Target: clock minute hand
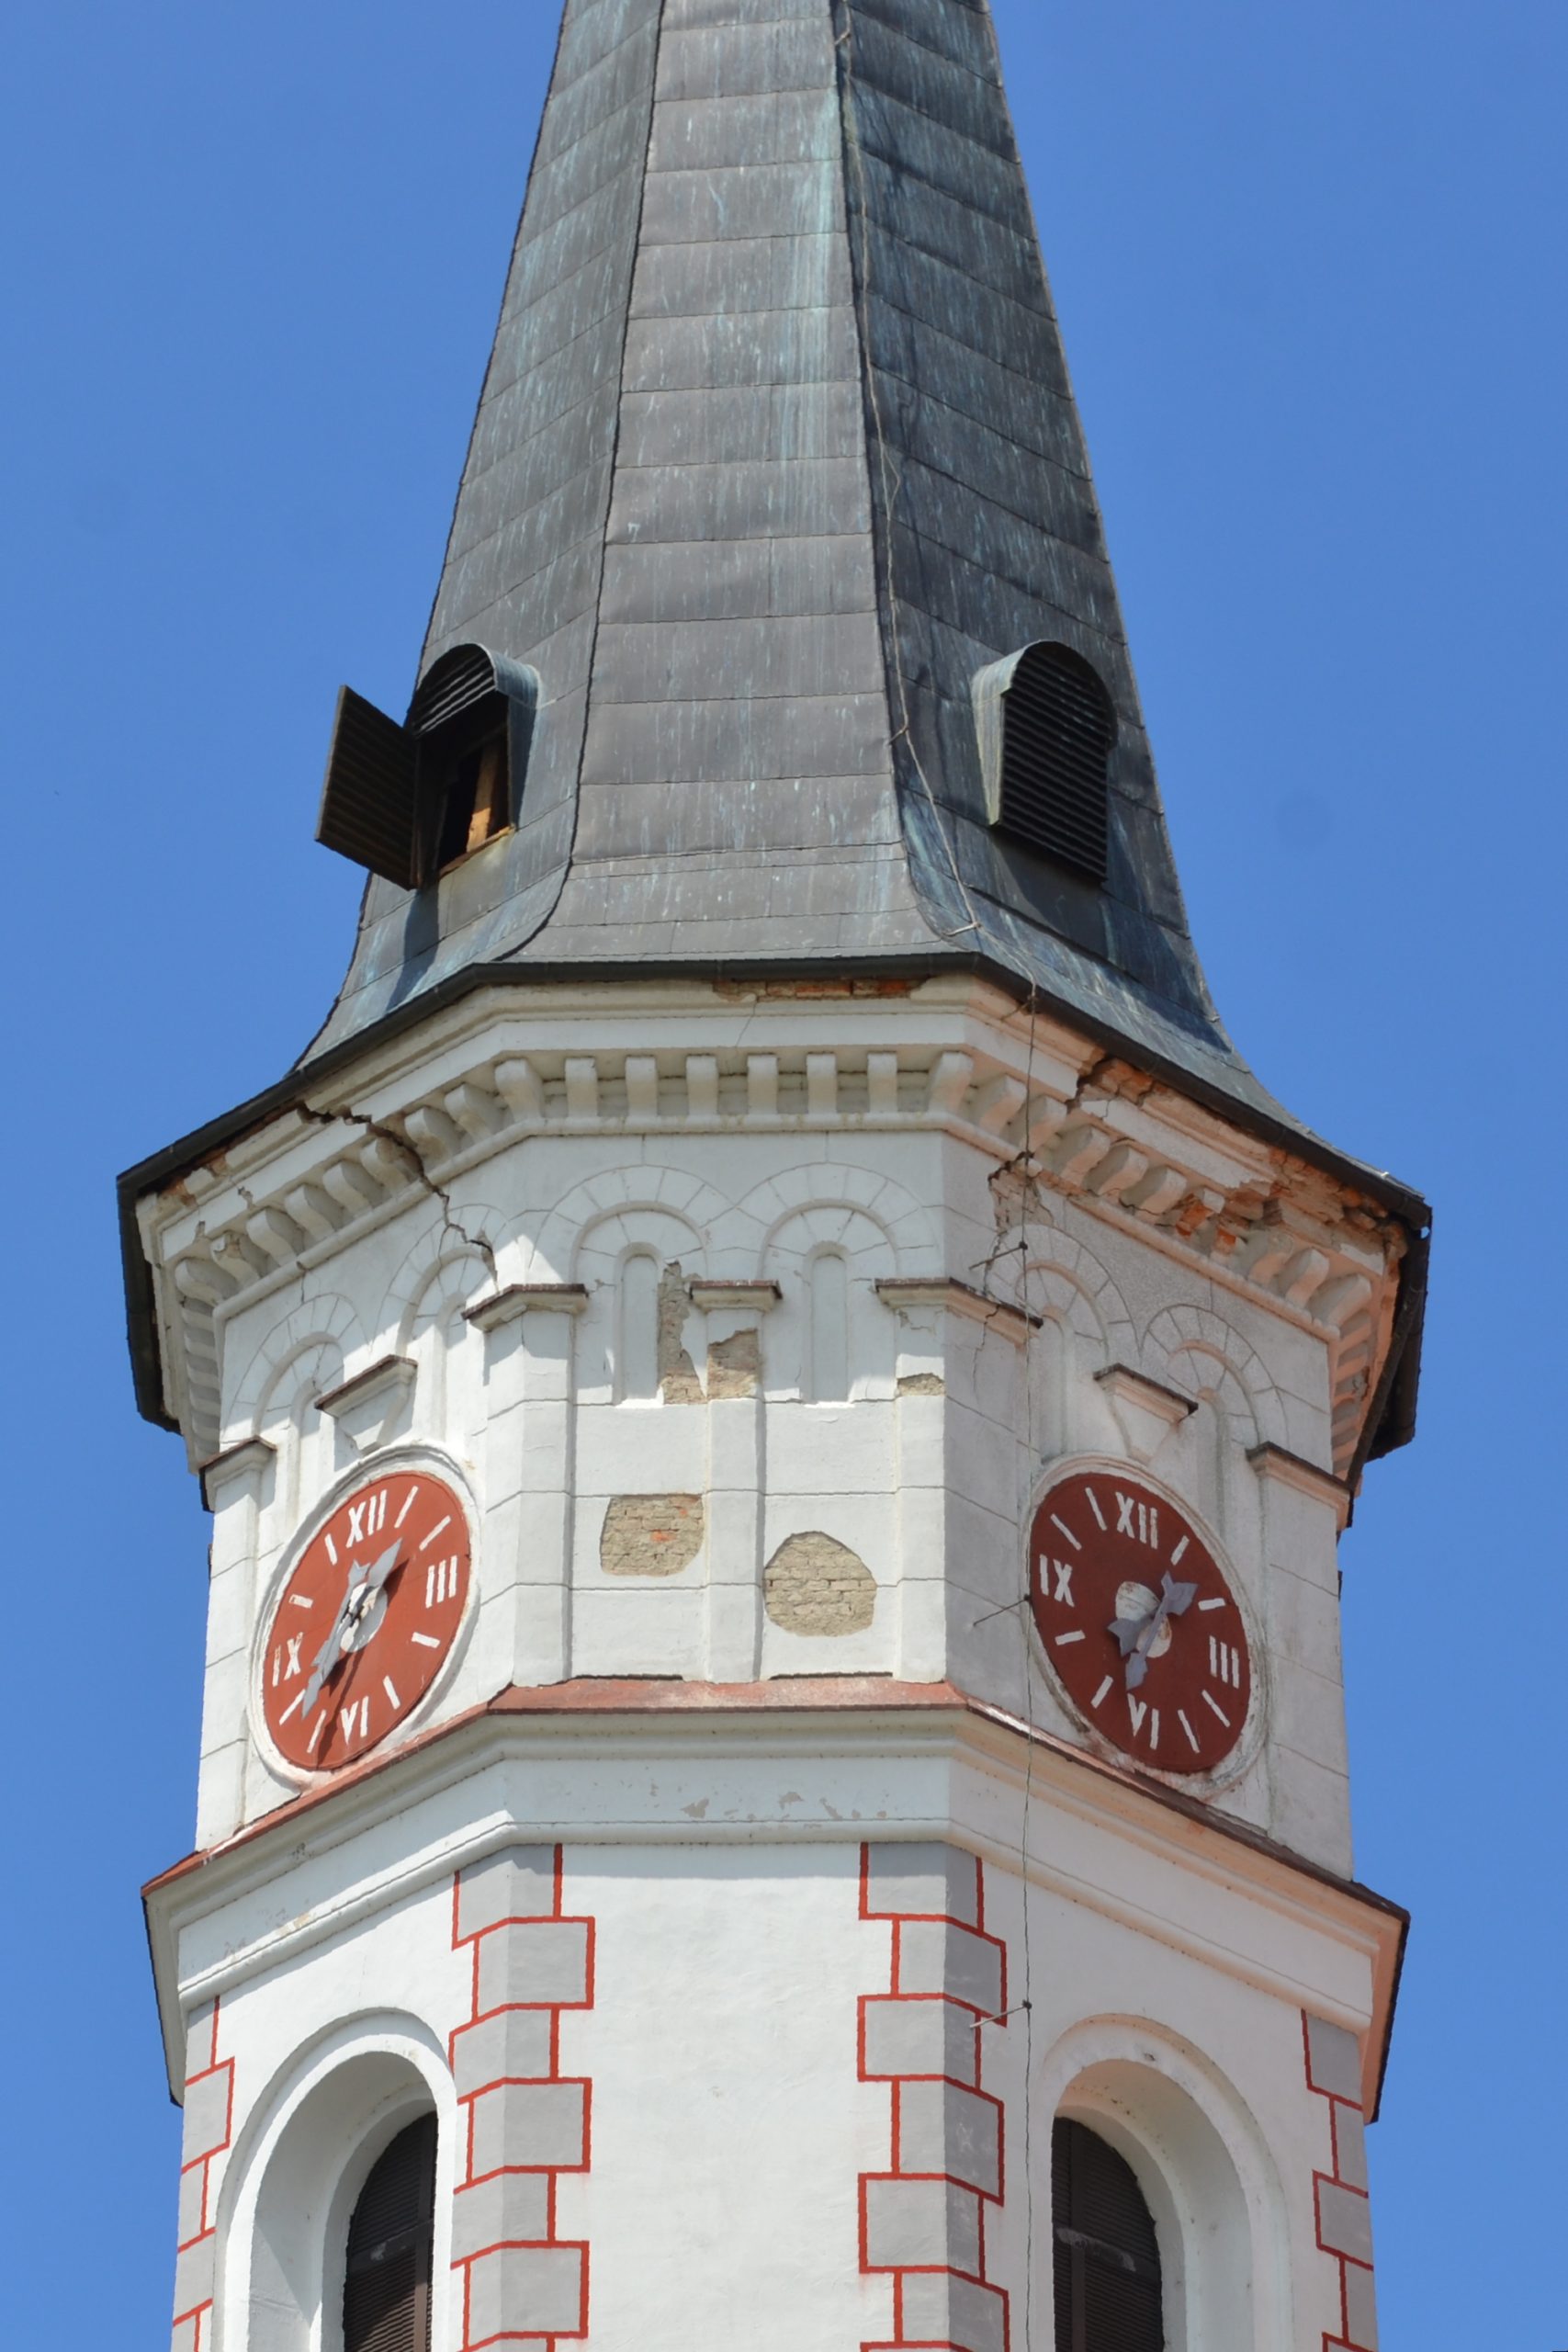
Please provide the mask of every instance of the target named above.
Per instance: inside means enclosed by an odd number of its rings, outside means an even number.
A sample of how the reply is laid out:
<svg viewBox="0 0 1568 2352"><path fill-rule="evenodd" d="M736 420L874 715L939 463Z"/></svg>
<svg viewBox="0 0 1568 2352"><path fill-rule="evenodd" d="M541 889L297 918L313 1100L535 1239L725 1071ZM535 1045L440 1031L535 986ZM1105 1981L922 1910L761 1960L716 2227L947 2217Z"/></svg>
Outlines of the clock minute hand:
<svg viewBox="0 0 1568 2352"><path fill-rule="evenodd" d="M350 1620L351 1599L355 1586L356 1569L351 1565L343 1600L332 1629L313 1662L311 1675L305 1692L301 1713L308 1717L341 1657L342 1635Z"/></svg>

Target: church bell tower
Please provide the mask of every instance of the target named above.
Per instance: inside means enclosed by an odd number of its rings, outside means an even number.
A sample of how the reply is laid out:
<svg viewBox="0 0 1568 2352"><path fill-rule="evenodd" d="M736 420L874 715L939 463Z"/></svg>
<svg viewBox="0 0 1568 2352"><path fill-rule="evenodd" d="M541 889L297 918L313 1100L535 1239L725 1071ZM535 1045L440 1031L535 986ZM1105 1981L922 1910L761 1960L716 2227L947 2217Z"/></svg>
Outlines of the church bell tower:
<svg viewBox="0 0 1568 2352"><path fill-rule="evenodd" d="M1363 2125L1375 2114L1405 1922L1352 1875L1336 1547L1370 1462L1412 1434L1428 1219L1421 1199L1309 1133L1263 1090L1220 1025L1190 936L1082 436L983 0L570 0L434 614L405 716L342 695L319 835L369 876L348 975L315 1043L278 1084L124 1179L130 1324L142 1409L181 1434L214 1521L196 1845L146 1891L170 2081L184 2109L174 2352L1372 2352L1377 2343Z"/></svg>

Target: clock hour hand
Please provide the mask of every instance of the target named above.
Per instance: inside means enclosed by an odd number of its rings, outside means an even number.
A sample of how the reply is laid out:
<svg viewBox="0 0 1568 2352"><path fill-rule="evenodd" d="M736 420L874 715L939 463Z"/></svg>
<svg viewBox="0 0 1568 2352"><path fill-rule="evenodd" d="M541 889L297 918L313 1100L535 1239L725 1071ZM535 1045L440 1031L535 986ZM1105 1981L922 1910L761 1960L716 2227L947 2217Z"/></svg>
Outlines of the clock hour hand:
<svg viewBox="0 0 1568 2352"><path fill-rule="evenodd" d="M347 1588L333 1628L316 1657L303 1700L302 1712L308 1717L321 1692L345 1655L344 1637L361 1624L399 1563L402 1545L395 1542L368 1567L355 1561L349 1567Z"/></svg>
<svg viewBox="0 0 1568 2352"><path fill-rule="evenodd" d="M1197 1585L1178 1583L1168 1571L1164 1574L1161 1597L1153 1611L1146 1618L1116 1618L1109 1629L1118 1641L1123 1658L1127 1661L1126 1686L1130 1690L1140 1688L1147 1674L1149 1654L1162 1627L1169 1619L1185 1613L1196 1598Z"/></svg>
<svg viewBox="0 0 1568 2352"><path fill-rule="evenodd" d="M309 1716L322 1689L342 1658L342 1634L350 1621L350 1598L353 1589L352 1582L328 1637L313 1662L311 1673L302 1702L302 1715Z"/></svg>

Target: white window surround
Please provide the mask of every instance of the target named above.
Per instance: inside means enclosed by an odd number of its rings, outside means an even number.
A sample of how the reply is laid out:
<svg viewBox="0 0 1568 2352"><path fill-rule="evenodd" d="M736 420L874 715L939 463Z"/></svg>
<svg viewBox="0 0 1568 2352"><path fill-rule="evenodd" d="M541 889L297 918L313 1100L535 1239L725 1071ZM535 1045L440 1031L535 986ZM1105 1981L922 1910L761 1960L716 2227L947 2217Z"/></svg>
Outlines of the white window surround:
<svg viewBox="0 0 1568 2352"><path fill-rule="evenodd" d="M1206 2060L1144 2020L1104 2019L1077 2027L1048 2054L1038 2076L1036 2116L1075 2120L1098 2133L1131 2165L1153 2215L1161 2254L1167 2352L1292 2352L1289 2223L1281 2186L1260 2130L1237 2093ZM1054 2242L1047 2233L1047 2267L1035 2290L1049 2299Z"/></svg>
<svg viewBox="0 0 1568 2352"><path fill-rule="evenodd" d="M342 2305L347 2231L355 2204L374 2165L400 2131L423 2112L436 2111L438 2140L433 2284L433 2343L448 2341L451 2217L457 2113L451 2077L434 2039L411 2018L390 2015L355 2019L315 2043L258 2103L229 2162L219 2205L220 2263L213 2352L342 2352Z"/></svg>

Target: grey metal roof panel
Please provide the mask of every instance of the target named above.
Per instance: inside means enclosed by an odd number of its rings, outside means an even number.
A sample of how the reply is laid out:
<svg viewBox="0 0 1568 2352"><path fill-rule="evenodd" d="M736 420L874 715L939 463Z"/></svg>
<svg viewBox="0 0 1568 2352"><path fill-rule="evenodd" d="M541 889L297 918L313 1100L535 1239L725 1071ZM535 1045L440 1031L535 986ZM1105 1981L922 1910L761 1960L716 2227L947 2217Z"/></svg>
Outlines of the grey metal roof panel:
<svg viewBox="0 0 1568 2352"><path fill-rule="evenodd" d="M1005 96L987 0L567 0L551 88L423 662L470 638L539 671L542 695L520 826L418 898L373 885L349 980L315 1053L475 966L674 956L839 961L857 954L976 956L1201 1088L1293 1128L1239 1058L1217 1020L1188 930L1085 446ZM1108 884L1101 891L1001 839L987 824L972 696L976 672L1043 636L1074 645L1104 676L1118 711Z"/></svg>

